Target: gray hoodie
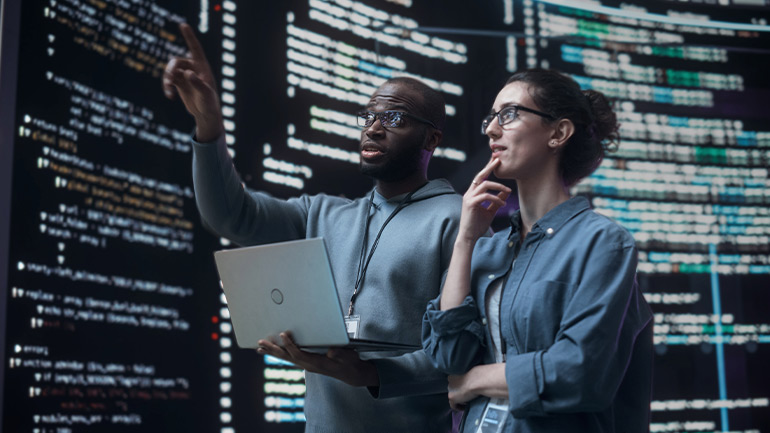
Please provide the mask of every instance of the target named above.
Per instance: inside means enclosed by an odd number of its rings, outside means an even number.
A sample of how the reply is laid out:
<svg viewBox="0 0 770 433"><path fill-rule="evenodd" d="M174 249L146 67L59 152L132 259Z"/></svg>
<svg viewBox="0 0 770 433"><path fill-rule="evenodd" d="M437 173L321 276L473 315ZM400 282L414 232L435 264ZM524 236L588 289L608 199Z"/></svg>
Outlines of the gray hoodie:
<svg viewBox="0 0 770 433"><path fill-rule="evenodd" d="M322 194L282 200L244 188L231 162L224 143L194 144L193 172L196 199L204 222L219 234L241 245L251 245L305 238L324 237L343 310L347 311L357 276L363 243L366 238L365 258L386 220L404 199L405 194L387 200L375 192L354 200ZM433 180L416 191L384 228L355 300L354 313L361 316L360 338L420 344L421 320L427 303L438 295L448 266L459 224L462 200L446 180ZM307 373L305 410L308 432L391 432L398 431L447 432L451 427L445 376L434 369L423 351L408 354L370 353L363 355L374 359L380 378L380 386L376 389L355 388L325 376ZM371 216L367 236L365 228L367 211Z"/></svg>

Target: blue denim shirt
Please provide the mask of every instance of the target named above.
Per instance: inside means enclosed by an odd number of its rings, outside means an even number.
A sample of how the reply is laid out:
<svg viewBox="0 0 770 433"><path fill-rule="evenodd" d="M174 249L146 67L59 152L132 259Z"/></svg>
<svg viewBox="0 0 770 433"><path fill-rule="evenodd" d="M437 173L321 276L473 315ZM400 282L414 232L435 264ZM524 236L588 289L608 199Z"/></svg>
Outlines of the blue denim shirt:
<svg viewBox="0 0 770 433"><path fill-rule="evenodd" d="M648 432L652 376L652 313L636 283L637 253L632 235L611 220L594 212L585 198L575 197L557 206L536 222L519 247L519 214L512 216L512 229L479 240L473 252L471 267L471 292L461 306L440 312L438 299L430 302L423 321L423 347L438 368L450 374L463 374L476 365L493 362L484 301L487 289L511 270L505 282L501 302L500 329L506 348L505 376L508 386L510 415L504 432ZM488 399L480 397L468 403L462 432L474 432ZM511 267L516 249L520 252Z"/></svg>

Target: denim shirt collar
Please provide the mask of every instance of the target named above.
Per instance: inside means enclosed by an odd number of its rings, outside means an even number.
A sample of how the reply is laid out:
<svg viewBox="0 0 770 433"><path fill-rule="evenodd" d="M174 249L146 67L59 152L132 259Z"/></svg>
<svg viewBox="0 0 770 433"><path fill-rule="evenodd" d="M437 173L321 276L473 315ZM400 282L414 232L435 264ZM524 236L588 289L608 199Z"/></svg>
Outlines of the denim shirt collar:
<svg viewBox="0 0 770 433"><path fill-rule="evenodd" d="M542 217L534 223L530 233L536 236L549 229L553 232L558 231L565 223L576 215L586 210L591 208L589 201L584 196L575 196L566 201L561 203L549 211ZM521 220L520 211L516 211L511 218L511 232L508 239L513 238L521 229Z"/></svg>

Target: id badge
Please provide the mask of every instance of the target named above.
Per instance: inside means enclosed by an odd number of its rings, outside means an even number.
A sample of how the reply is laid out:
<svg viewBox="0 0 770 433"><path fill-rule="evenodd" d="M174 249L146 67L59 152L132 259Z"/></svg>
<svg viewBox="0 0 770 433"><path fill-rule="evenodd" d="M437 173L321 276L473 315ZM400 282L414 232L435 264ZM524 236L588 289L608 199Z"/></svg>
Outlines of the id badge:
<svg viewBox="0 0 770 433"><path fill-rule="evenodd" d="M345 322L347 333L350 338L355 339L359 338L360 320L360 315L345 316Z"/></svg>
<svg viewBox="0 0 770 433"><path fill-rule="evenodd" d="M508 413L508 406L492 403L490 400L485 409L481 421L478 428L475 433L502 433Z"/></svg>

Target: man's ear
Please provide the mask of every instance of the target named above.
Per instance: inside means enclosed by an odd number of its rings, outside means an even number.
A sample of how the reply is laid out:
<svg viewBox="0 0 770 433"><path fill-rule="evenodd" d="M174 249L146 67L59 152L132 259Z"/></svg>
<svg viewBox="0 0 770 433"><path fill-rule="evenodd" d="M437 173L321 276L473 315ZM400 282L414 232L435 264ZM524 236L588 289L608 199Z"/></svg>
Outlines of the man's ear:
<svg viewBox="0 0 770 433"><path fill-rule="evenodd" d="M575 131L574 123L568 119L560 119L557 123L549 140L548 145L552 150L556 150L564 146Z"/></svg>
<svg viewBox="0 0 770 433"><path fill-rule="evenodd" d="M433 152L440 144L443 136L443 132L437 129L433 128L431 132L427 136L425 140L423 147L425 151Z"/></svg>

